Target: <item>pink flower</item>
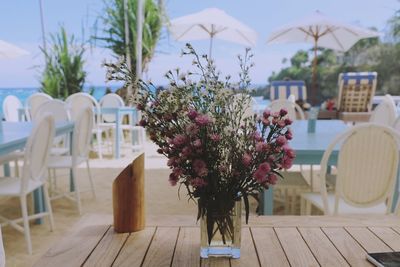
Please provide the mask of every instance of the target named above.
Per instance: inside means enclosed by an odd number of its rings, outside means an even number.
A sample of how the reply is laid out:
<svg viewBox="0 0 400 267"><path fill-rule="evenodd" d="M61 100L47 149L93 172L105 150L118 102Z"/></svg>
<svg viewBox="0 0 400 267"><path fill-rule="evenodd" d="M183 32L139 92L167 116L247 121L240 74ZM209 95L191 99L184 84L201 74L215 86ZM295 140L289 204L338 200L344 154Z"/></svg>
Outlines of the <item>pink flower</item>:
<svg viewBox="0 0 400 267"><path fill-rule="evenodd" d="M182 156L185 157L189 157L192 153L192 149L189 147L187 146L183 148L182 151Z"/></svg>
<svg viewBox="0 0 400 267"><path fill-rule="evenodd" d="M140 104L136 104L138 105L136 106L138 110L139 110L143 111L145 107L143 104L139 103Z"/></svg>
<svg viewBox="0 0 400 267"><path fill-rule="evenodd" d="M199 130L198 126L196 124L190 123L192 124L187 125L186 130L187 134L190 136L194 136L198 134Z"/></svg>
<svg viewBox="0 0 400 267"><path fill-rule="evenodd" d="M269 173L271 171L271 167L270 167L269 163L265 162L261 164L260 164L258 168L258 171L260 171L265 174Z"/></svg>
<svg viewBox="0 0 400 267"><path fill-rule="evenodd" d="M215 142L217 142L221 140L221 138L219 134L211 134L210 137L211 140Z"/></svg>
<svg viewBox="0 0 400 267"><path fill-rule="evenodd" d="M249 154L247 153L244 153L243 157L242 155L242 161L243 165L247 167L251 164L252 158L253 157Z"/></svg>
<svg viewBox="0 0 400 267"><path fill-rule="evenodd" d="M269 126L271 122L270 121L269 119L264 117L262 120L263 125L265 126Z"/></svg>
<svg viewBox="0 0 400 267"><path fill-rule="evenodd" d="M282 161L282 168L286 169L290 169L292 167L293 163L293 159L288 157L284 157Z"/></svg>
<svg viewBox="0 0 400 267"><path fill-rule="evenodd" d="M287 118L284 120L286 125L291 125L293 121L291 119Z"/></svg>
<svg viewBox="0 0 400 267"><path fill-rule="evenodd" d="M201 126L205 126L211 123L212 122L208 115L202 114L200 115L198 115L195 119L195 123L196 121L197 125Z"/></svg>
<svg viewBox="0 0 400 267"><path fill-rule="evenodd" d="M176 163L175 159L177 158L173 157L170 157L172 158L169 158L167 162L167 166L171 166L170 167L175 165Z"/></svg>
<svg viewBox="0 0 400 267"><path fill-rule="evenodd" d="M280 128L284 128L286 125L285 121L283 120L279 120L277 123L277 124Z"/></svg>
<svg viewBox="0 0 400 267"><path fill-rule="evenodd" d="M251 135L253 135L253 139L256 141L263 141L263 140L259 132L255 132Z"/></svg>
<svg viewBox="0 0 400 267"><path fill-rule="evenodd" d="M281 146L282 146L287 143L287 141L285 137L286 136L280 136L276 139L276 143Z"/></svg>
<svg viewBox="0 0 400 267"><path fill-rule="evenodd" d="M286 109L282 108L279 113L281 117L282 117L288 114L288 111Z"/></svg>
<svg viewBox="0 0 400 267"><path fill-rule="evenodd" d="M173 144L177 146L180 146L186 143L187 139L185 135L181 134L177 134L179 135L176 135L172 141Z"/></svg>
<svg viewBox="0 0 400 267"><path fill-rule="evenodd" d="M204 180L198 177L194 179L190 182L193 187L203 187L207 185L207 182Z"/></svg>
<svg viewBox="0 0 400 267"><path fill-rule="evenodd" d="M200 139L196 139L193 143L193 145L197 148L201 147L202 145L202 143Z"/></svg>
<svg viewBox="0 0 400 267"><path fill-rule="evenodd" d="M264 147L263 142L257 142L255 146L255 150L258 152L262 152Z"/></svg>
<svg viewBox="0 0 400 267"><path fill-rule="evenodd" d="M263 113L263 117L266 119L268 119L270 117L271 113L269 109L265 109Z"/></svg>
<svg viewBox="0 0 400 267"><path fill-rule="evenodd" d="M180 168L174 168L173 170L173 174L179 178L179 175L180 177L183 173L183 170Z"/></svg>
<svg viewBox="0 0 400 267"><path fill-rule="evenodd" d="M189 110L188 115L188 116L190 120L194 120L198 115L198 112L194 110Z"/></svg>
<svg viewBox="0 0 400 267"><path fill-rule="evenodd" d="M277 176L275 174L271 173L270 173L267 178L268 182L273 185L276 184L277 180Z"/></svg>
<svg viewBox="0 0 400 267"><path fill-rule="evenodd" d="M173 173L171 173L169 177L169 181L172 186L175 186L177 183L179 179L179 177L178 177Z"/></svg>
<svg viewBox="0 0 400 267"><path fill-rule="evenodd" d="M265 182L266 180L266 174L259 170L257 170L253 175L253 176L257 182L261 184Z"/></svg>
<svg viewBox="0 0 400 267"><path fill-rule="evenodd" d="M206 176L208 174L208 170L206 164L203 160L197 159L193 161L193 168L196 173L201 177Z"/></svg>
<svg viewBox="0 0 400 267"><path fill-rule="evenodd" d="M285 134L286 139L288 140L292 140L293 139L293 135L291 130L289 128Z"/></svg>
<svg viewBox="0 0 400 267"><path fill-rule="evenodd" d="M292 158L292 159L295 158L296 155L295 154L294 150L292 149L287 145L283 146L283 149L287 157Z"/></svg>
<svg viewBox="0 0 400 267"><path fill-rule="evenodd" d="M163 154L163 149L159 148L158 150L157 148L157 153L162 154Z"/></svg>
<svg viewBox="0 0 400 267"><path fill-rule="evenodd" d="M139 124L139 126L145 127L147 125L147 121L145 119L141 119L143 120L140 120L138 124Z"/></svg>

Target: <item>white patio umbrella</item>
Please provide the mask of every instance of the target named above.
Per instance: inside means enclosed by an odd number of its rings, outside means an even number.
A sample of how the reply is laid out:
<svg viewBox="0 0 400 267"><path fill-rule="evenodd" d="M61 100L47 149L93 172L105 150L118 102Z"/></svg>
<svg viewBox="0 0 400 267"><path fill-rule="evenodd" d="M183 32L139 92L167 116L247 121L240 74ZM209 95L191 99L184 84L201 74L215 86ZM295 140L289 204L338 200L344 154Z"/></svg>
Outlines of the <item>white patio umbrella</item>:
<svg viewBox="0 0 400 267"><path fill-rule="evenodd" d="M283 26L271 33L267 41L268 44L289 43L301 42L308 43L312 43L314 46L314 57L312 73L313 80L313 84L312 88L313 92L313 97L315 97L316 83L317 51L317 47L322 47L344 52L350 49L358 41L365 38L378 37L379 33L356 26L338 21L334 19L327 17L317 10L315 13L300 20Z"/></svg>
<svg viewBox="0 0 400 267"><path fill-rule="evenodd" d="M169 29L173 36L178 41L186 41L210 39L210 48L209 55L211 59L213 40L215 38L240 44L251 47L256 45L257 38L257 34L254 30L227 14L222 10L215 8L209 8L199 12L171 20Z"/></svg>
<svg viewBox="0 0 400 267"><path fill-rule="evenodd" d="M10 59L15 58L29 54L29 52L18 47L14 45L1 40L0 41L0 59Z"/></svg>

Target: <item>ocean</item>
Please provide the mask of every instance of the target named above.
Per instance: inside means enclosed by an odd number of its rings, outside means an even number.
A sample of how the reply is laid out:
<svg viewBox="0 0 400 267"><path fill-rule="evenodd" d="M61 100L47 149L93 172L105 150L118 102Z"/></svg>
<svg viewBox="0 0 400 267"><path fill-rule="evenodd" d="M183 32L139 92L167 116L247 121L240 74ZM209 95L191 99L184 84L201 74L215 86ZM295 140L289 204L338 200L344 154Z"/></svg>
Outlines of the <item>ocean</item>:
<svg viewBox="0 0 400 267"><path fill-rule="evenodd" d="M39 92L39 88L0 88L0 108L1 106L2 107L4 99L9 95L13 95L17 97L21 100L24 106L26 101L32 94ZM98 102L105 93L107 88L114 92L119 88L117 87L96 86L94 89L93 96ZM84 92L88 92L92 89L90 88L86 88L85 87ZM0 113L2 113L2 108L1 108Z"/></svg>

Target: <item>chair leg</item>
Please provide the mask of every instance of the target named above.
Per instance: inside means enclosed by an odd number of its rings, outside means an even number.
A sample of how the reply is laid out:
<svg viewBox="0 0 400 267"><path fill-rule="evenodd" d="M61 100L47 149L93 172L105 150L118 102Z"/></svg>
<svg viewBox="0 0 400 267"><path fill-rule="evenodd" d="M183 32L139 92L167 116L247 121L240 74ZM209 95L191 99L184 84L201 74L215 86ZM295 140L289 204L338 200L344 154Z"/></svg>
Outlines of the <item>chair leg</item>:
<svg viewBox="0 0 400 267"><path fill-rule="evenodd" d="M73 169L72 167L73 180L75 191L76 202L77 202L78 213L81 215L82 211L81 205L80 194L79 185L77 181L77 176L76 167L74 167Z"/></svg>
<svg viewBox="0 0 400 267"><path fill-rule="evenodd" d="M30 233L30 229L28 217L27 202L26 194L22 196L20 196L21 207L23 220L24 232L27 248L29 255L33 254L32 253L32 247Z"/></svg>
<svg viewBox="0 0 400 267"><path fill-rule="evenodd" d="M91 173L89 162L90 161L86 160L87 169L90 183L92 192L94 199L96 199L96 194L94 185Z"/></svg>
<svg viewBox="0 0 400 267"><path fill-rule="evenodd" d="M304 215L311 215L311 202L306 200L305 205L305 212L306 214Z"/></svg>
<svg viewBox="0 0 400 267"><path fill-rule="evenodd" d="M53 216L52 209L49 196L48 190L48 186L45 184L43 187L43 192L45 200L46 208L46 209L49 214L50 227L50 231L53 231L54 229L54 220Z"/></svg>
<svg viewBox="0 0 400 267"><path fill-rule="evenodd" d="M96 131L96 135L98 150L98 155L99 159L100 159L104 158L101 156L103 155L102 148L102 132L100 131Z"/></svg>
<svg viewBox="0 0 400 267"><path fill-rule="evenodd" d="M15 175L16 177L20 177L19 174L19 168L18 159L16 159L14 163L15 165Z"/></svg>

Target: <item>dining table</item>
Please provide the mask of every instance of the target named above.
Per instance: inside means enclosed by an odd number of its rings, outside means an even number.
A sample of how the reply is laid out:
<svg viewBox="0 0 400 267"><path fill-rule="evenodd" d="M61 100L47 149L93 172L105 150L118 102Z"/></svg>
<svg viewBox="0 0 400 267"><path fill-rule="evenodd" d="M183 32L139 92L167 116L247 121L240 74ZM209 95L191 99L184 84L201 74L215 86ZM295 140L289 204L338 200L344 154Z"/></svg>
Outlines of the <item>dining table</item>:
<svg viewBox="0 0 400 267"><path fill-rule="evenodd" d="M32 130L33 126L33 122L0 122L3 125L0 129L0 156L4 156L15 151L19 150L24 148ZM55 127L55 135L60 136L66 134L72 134L74 127L74 122L56 122ZM39 213L44 211L44 201L42 192L41 188L34 191L34 207L35 213ZM9 165L5 163L4 168L4 175L9 176L10 174ZM41 218L37 220L40 222Z"/></svg>
<svg viewBox="0 0 400 267"><path fill-rule="evenodd" d="M133 127L136 126L137 110L133 107L124 106L122 107L104 107L100 108L100 114L97 115L114 115L115 117L115 123L112 127L116 126L115 127L115 133L119 133L122 128L124 125L122 124L123 120L123 116L128 115L130 118L129 123L130 121L129 127ZM121 137L119 134L115 134L114 136L115 140L114 139L115 151L115 155L114 155L117 159L121 157L120 146L121 148ZM136 137L134 131L131 131L132 137L132 144L136 141L137 135ZM100 123L100 127L103 124L106 128L111 125L110 123Z"/></svg>
<svg viewBox="0 0 400 267"><path fill-rule="evenodd" d="M57 239L33 266L41 267L110 266L124 267L149 266L165 267L176 266L226 266L237 267L278 266L372 266L366 259L368 253L400 251L400 217L393 215L357 215L335 216L250 216L248 224L242 223L241 236L241 255L239 259L233 259L220 257L204 259L200 259L200 228L196 223L195 215L151 215L146 218L146 227L142 230L130 233L116 233L113 226L111 214L92 213L84 215L64 236Z"/></svg>
<svg viewBox="0 0 400 267"><path fill-rule="evenodd" d="M308 132L308 120L298 120L293 122L293 123L290 127L293 133L293 139L289 141L289 145L293 148L296 154L293 164L306 165L319 165L325 151L331 142L339 135L345 132L350 127L341 120L317 120L316 125L315 132ZM272 215L274 206L273 195L273 185L268 190L264 190L261 201L261 213L265 215ZM333 151L328 163L331 167L337 164L338 146Z"/></svg>

